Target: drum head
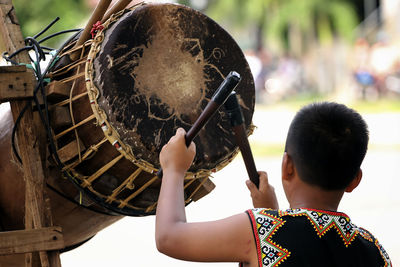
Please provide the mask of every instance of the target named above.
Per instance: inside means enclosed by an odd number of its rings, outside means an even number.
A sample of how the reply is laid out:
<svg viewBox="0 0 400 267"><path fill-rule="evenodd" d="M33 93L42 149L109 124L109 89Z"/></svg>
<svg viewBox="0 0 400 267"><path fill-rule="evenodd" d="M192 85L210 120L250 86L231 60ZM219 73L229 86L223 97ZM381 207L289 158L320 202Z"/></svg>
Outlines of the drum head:
<svg viewBox="0 0 400 267"><path fill-rule="evenodd" d="M207 16L185 6L170 4L148 4L125 13L105 30L100 50L93 60L92 80L99 91L98 105L106 113L108 122L117 133L121 142L130 147L135 158L148 162L157 168L159 167L159 153L162 147L175 132L178 126L188 130L199 116L220 84L231 70L241 74L242 79L236 89L245 119L245 127L249 130L254 109L254 82L247 62L240 48L228 33ZM198 151L191 170L207 169L211 170L224 160L232 156L237 148L227 115L222 107L194 139Z"/></svg>

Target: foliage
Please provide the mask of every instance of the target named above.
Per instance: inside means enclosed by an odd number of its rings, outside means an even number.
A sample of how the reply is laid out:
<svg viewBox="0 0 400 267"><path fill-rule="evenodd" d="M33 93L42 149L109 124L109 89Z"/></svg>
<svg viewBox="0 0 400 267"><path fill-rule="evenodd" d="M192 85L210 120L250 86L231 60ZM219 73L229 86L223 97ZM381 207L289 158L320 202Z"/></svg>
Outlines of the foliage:
<svg viewBox="0 0 400 267"><path fill-rule="evenodd" d="M230 33L240 31L242 35L251 35L253 48L273 44L277 47L283 47L287 50L293 49L293 46L318 42L330 43L336 35L346 39L351 39L353 30L357 23L357 16L355 11L354 4L351 0L230 0L207 0L204 12L224 26L229 28ZM14 0L17 15L21 24L24 36L33 36L58 16L62 19L53 26L49 33L72 28L81 27L90 15L90 10L84 0ZM180 4L192 5L195 0L177 0ZM61 39L49 41L44 45L57 46Z"/></svg>
<svg viewBox="0 0 400 267"><path fill-rule="evenodd" d="M278 47L286 47L289 49L294 46L308 44L315 42L325 43L330 42L337 36L348 40L352 39L352 32L357 24L357 15L352 2L343 0L332 0L328 1L324 0L209 0L209 7L205 12L211 17L224 24L245 29L253 28L255 33L262 34L254 38L262 38L262 41L269 45L275 42ZM258 40L253 40L255 47ZM306 46L305 49L311 48Z"/></svg>
<svg viewBox="0 0 400 267"><path fill-rule="evenodd" d="M41 38L49 34L64 30L81 27L84 22L90 14L90 11L84 0L59 0L55 1L49 0L14 0L13 2L19 22L20 22L23 34L25 37L29 36L33 36L39 32L52 21L57 17L61 19L47 32ZM48 46L52 46L56 48L65 37L65 35L45 42L44 45Z"/></svg>

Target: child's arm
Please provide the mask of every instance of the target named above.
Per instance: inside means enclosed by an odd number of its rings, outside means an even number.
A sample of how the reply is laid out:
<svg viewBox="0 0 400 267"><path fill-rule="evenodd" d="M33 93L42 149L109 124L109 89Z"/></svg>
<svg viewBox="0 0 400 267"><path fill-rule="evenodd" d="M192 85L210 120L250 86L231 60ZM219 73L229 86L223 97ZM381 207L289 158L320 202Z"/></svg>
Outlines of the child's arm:
<svg viewBox="0 0 400 267"><path fill-rule="evenodd" d="M222 220L209 222L195 223L186 223L183 182L185 173L189 167L195 155L195 146L193 142L188 149L186 146L184 136L186 132L182 129L178 129L176 135L172 137L166 146L164 146L160 154L160 161L163 171L162 183L158 203L156 217L156 243L159 251L169 256L185 260L200 261L250 262L257 259L255 244L248 215L244 213L233 216Z"/></svg>
<svg viewBox="0 0 400 267"><path fill-rule="evenodd" d="M249 180L246 181L246 184L251 194L251 196L254 208L265 208L278 209L279 207L275 192L274 187L270 185L268 181L268 177L266 172L260 172L262 171L259 172L260 178L259 176L260 180L259 188L257 188L255 184Z"/></svg>
<svg viewBox="0 0 400 267"><path fill-rule="evenodd" d="M163 175L161 188L158 200L156 215L156 235L157 247L160 251L160 246L163 246L169 237L169 233L177 223L186 223L185 207L183 190L184 180L184 176L187 170L190 166L195 156L195 146L193 142L190 144L189 148L186 147L184 138L185 132L182 128L179 128L176 133L162 149L160 156L160 161L163 171Z"/></svg>

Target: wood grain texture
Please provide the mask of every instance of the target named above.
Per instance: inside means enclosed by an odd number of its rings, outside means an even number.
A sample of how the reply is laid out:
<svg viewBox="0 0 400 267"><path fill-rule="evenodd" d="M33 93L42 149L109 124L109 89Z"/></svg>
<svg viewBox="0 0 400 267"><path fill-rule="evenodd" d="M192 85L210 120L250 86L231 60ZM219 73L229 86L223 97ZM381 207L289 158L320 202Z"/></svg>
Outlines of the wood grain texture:
<svg viewBox="0 0 400 267"><path fill-rule="evenodd" d="M46 228L27 230L21 230L4 232L0 232L0 255L14 254L41 251L56 250L64 248L64 244L62 232L60 227L50 227Z"/></svg>
<svg viewBox="0 0 400 267"><path fill-rule="evenodd" d="M33 88L32 73L27 71L26 66L0 66L0 102L5 102L14 99L32 97L33 95Z"/></svg>
<svg viewBox="0 0 400 267"><path fill-rule="evenodd" d="M18 148L23 163L23 167L25 182L25 228L28 229L34 228L38 229L51 224L44 221L45 207L44 194L44 175L42 163L39 152L39 147L36 142L45 140L37 140L31 107L26 110L18 126L20 131L17 131ZM1 0L0 5L0 30L8 52L10 53L24 47L24 41L18 20L11 0ZM51 253L49 258L49 254L45 252L39 252L41 267L50 266L50 261L53 266L61 266L58 253ZM30 102L24 101L10 101L14 122L26 105L30 105ZM30 63L29 54L25 51L16 55L15 60L21 63ZM31 255L27 256L26 266L32 266ZM31 79L35 82L35 78L32 74Z"/></svg>

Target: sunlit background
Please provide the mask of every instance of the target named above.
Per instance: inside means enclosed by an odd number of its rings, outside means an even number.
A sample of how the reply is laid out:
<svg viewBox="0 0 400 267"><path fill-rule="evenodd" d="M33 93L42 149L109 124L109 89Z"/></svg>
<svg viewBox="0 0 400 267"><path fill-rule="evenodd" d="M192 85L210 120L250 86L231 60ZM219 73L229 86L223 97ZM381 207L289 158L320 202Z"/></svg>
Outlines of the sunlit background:
<svg viewBox="0 0 400 267"><path fill-rule="evenodd" d="M339 209L349 215L354 223L370 230L388 251L394 266L400 265L400 248L398 224L400 209L399 181L400 163L400 0L194 0L190 1L175 1L192 7L208 15L229 32L243 49L252 71L256 87L256 107L253 122L257 127L250 140L258 169L267 171L276 190L282 208L288 208L280 183L280 164L286 132L295 113L301 106L314 101L329 100L346 104L360 112L366 120L370 128L370 142L368 154L362 166L364 177L360 186L351 195L346 195ZM237 266L232 263L187 263L164 256L156 250L154 238L154 216L139 218L125 218L99 233L87 243L76 249L61 256L63 267L81 266ZM251 201L245 184L246 172L240 154L232 163L216 174L212 180L216 185L216 189L198 202L190 204L187 209L187 221L204 221L222 218L251 208ZM97 3L97 0L13 0L25 36L33 36L58 15L61 19L51 31L83 27ZM60 38L50 41L47 45L57 48L64 39Z"/></svg>

